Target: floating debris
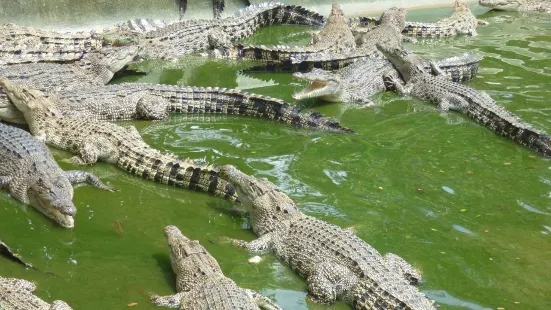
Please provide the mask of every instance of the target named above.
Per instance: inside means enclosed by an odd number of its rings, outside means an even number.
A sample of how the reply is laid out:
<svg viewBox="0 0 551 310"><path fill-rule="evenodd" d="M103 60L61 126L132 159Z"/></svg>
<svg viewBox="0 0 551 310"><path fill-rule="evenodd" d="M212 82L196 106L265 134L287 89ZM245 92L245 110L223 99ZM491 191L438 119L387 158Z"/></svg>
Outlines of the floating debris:
<svg viewBox="0 0 551 310"><path fill-rule="evenodd" d="M259 263L263 260L262 259L260 256L253 256L255 257L251 257L248 261L250 263L258 264Z"/></svg>
<svg viewBox="0 0 551 310"><path fill-rule="evenodd" d="M442 189L448 193L451 194L455 194L455 191L449 187L445 186L442 186Z"/></svg>
<svg viewBox="0 0 551 310"><path fill-rule="evenodd" d="M133 307L139 304L135 302L131 302L133 303L129 303L128 306L129 307Z"/></svg>

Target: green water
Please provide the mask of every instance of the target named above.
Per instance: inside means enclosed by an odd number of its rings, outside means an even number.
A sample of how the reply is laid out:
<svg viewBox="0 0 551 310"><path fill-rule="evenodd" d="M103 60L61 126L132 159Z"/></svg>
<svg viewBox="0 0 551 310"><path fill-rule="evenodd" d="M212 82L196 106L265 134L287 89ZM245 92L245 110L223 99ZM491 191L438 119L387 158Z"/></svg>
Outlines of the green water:
<svg viewBox="0 0 551 310"><path fill-rule="evenodd" d="M432 105L387 93L375 98L376 108L358 109L348 104L326 103L310 100L306 104L356 130L358 134L348 135L299 130L262 120L248 118L200 116L188 117L175 115L167 122L135 122L145 140L156 148L175 152L183 157L202 158L217 164L234 164L247 173L267 177L298 202L304 212L344 227L355 226L358 235L383 253L392 252L401 256L423 271L426 282L419 288L442 305L441 309L548 309L551 304L551 165L549 160L498 136L457 113L439 114ZM221 236L251 240L255 238L244 220L228 212L231 205L227 202L204 194L172 188L137 179L112 166L102 163L85 168L121 190L115 194L84 186L76 189L74 201L78 209L75 230L62 229L34 210L15 201L5 192L0 192L0 237L41 271L27 270L5 260L0 260L0 276L21 277L38 283L38 295L48 301L63 299L76 309L125 309L129 303L137 303L136 309L158 309L149 304L147 293L170 294L176 290L162 229L167 224L177 225L190 238L197 239L217 258L225 273L243 287L256 289L273 298L286 309L350 309L340 302L334 306L315 305L305 299L306 284L270 254L257 266L246 262L251 255L218 241ZM500 103L529 122L551 132L551 110L548 99L551 95L551 21L549 16L488 13L480 16L492 24L478 29L480 36L409 46L427 57L440 57L473 49L483 57L479 77L468 85L486 91ZM175 64L154 62L139 64L150 73L144 77L128 77L124 80L207 86L238 87L292 101L291 94L302 86L288 74L238 74L241 64L205 61L190 56ZM261 31L249 41L259 43L277 43L275 36L284 36L289 43L304 43L305 36L286 37L308 29L299 27L278 27ZM450 10L434 10L410 12L409 19L435 20ZM53 151L64 169L76 168L62 160L71 157L67 152Z"/></svg>

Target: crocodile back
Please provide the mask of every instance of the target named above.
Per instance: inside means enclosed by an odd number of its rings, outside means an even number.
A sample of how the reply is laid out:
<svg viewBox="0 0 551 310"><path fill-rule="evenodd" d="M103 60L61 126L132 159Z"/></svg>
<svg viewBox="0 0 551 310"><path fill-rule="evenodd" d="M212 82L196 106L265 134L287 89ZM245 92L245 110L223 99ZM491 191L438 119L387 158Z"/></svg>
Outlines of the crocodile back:
<svg viewBox="0 0 551 310"><path fill-rule="evenodd" d="M371 296L378 299L397 300L405 305L404 309L434 309L431 302L425 297L413 286L406 282L405 278L390 269L385 263L383 258L378 251L359 238L352 232L309 216L304 216L289 224L288 229L280 235L275 234L274 249L277 256L288 264L304 278L308 278L317 265L326 262L332 262L346 267L354 273L358 279L358 283L365 282L371 285L361 284L360 288L371 287L372 290L358 289L363 292L354 298L367 298L379 288L382 294ZM419 307L417 304L430 306L426 308Z"/></svg>
<svg viewBox="0 0 551 310"><path fill-rule="evenodd" d="M209 277L207 281L189 291L181 304L180 309L214 310L229 310L233 309L254 310L260 309L245 289L238 287L235 282L221 274L220 274Z"/></svg>

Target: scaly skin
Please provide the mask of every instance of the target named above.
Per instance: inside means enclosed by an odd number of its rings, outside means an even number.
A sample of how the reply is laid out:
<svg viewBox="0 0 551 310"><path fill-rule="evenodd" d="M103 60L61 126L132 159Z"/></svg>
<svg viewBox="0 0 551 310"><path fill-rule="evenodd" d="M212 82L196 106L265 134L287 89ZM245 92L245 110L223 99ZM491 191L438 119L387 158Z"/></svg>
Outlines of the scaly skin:
<svg viewBox="0 0 551 310"><path fill-rule="evenodd" d="M233 281L225 276L217 262L197 240L191 240L184 236L176 226L166 226L163 231L169 246L169 251L172 268L176 275L176 294L168 296L151 295L151 300L155 305L173 308L198 310L203 309L208 310L241 309L252 310L256 309L281 310L279 306L269 299L254 291L241 288Z"/></svg>
<svg viewBox="0 0 551 310"><path fill-rule="evenodd" d="M405 17L407 10L400 8L391 8L382 14L380 20L380 25L369 32L359 34L356 38L356 47L347 51L335 52L331 50L326 50L317 52L298 50L290 52L288 49L259 47L257 46L249 47L238 45L237 51L225 50L231 57L237 55L237 59L248 59L262 62L262 65L248 69L248 71L267 70L271 71L300 72L306 72L316 68L328 70L337 70L345 67L359 60L367 58L376 58L383 59L382 55L375 46L375 42L385 41L401 44L402 38L401 31L405 24Z"/></svg>
<svg viewBox="0 0 551 310"><path fill-rule="evenodd" d="M467 4L461 1L456 1L454 7L454 11L451 16L440 20L435 23L430 23L408 22L402 32L404 35L420 37L429 37L433 38L454 36L460 34L475 36L477 35L476 29L479 22L467 5Z"/></svg>
<svg viewBox="0 0 551 310"><path fill-rule="evenodd" d="M92 118L98 120L116 121L142 119L147 120L162 120L167 118L169 113L239 115L265 119L302 128L341 132L354 132L344 127L337 122L312 110L306 110L299 106L290 104L282 100L265 96L248 93L232 89L218 88L184 87L172 85L164 85L133 83L124 83L81 89L74 89L46 94L56 103L56 107L63 116ZM0 119L11 122L25 123L24 115L8 101L9 105L0 110Z"/></svg>
<svg viewBox="0 0 551 310"><path fill-rule="evenodd" d="M440 111L457 110L467 115L497 134L512 140L546 156L551 156L551 137L543 131L537 129L521 120L520 118L499 105L485 92L476 90L460 84L451 82L440 76L433 76L424 72L422 68L422 59L418 56L410 53L401 47L392 46L384 44L378 44L378 48L383 52L399 71L406 85L402 86L399 81L391 77L387 77L400 94L409 94L420 99L435 103ZM437 65L433 64L433 71L440 71Z"/></svg>
<svg viewBox="0 0 551 310"><path fill-rule="evenodd" d="M146 58L173 59L194 52L207 50L225 45L250 35L260 27L277 24L323 25L323 17L314 12L305 9L299 6L287 5L281 3L268 2L250 6L228 18L213 20L191 20L173 23L156 31L152 31L139 38L139 44L144 47L144 51L141 55Z"/></svg>
<svg viewBox="0 0 551 310"><path fill-rule="evenodd" d="M292 200L266 179L257 179L242 172L233 166L227 165L220 168L220 173L234 184L244 205L250 212L252 229L260 237L252 242L232 240L235 244L254 252L271 251L282 261L287 264L308 282L309 297L315 301L323 303L332 303L338 298L346 301L358 309L436 309L432 303L411 284L417 282L420 276L418 271L402 259L395 255L389 255L388 260L368 244L356 236L350 231L303 214Z"/></svg>
<svg viewBox="0 0 551 310"><path fill-rule="evenodd" d="M547 0L479 0L479 5L499 10L509 11L530 12L540 12L551 13L551 1Z"/></svg>
<svg viewBox="0 0 551 310"><path fill-rule="evenodd" d="M103 85L110 81L116 72L120 70L133 59L134 59L138 52L138 47L134 46L114 48L105 48L100 51L95 51L88 53L80 60L72 64L46 63L22 64L16 64L8 66L0 66L0 76L25 85L44 91L76 90L89 88L95 86ZM22 114L10 103L0 86L0 114L2 119L12 122L24 123Z"/></svg>
<svg viewBox="0 0 551 310"><path fill-rule="evenodd" d="M46 97L44 93L4 79L0 79L0 85L17 108L23 113L33 135L47 144L63 150L71 152L76 155L72 160L75 164L92 164L100 160L106 161L142 178L165 184L211 193L217 196L233 201L237 199L232 185L217 176L217 169L209 165L200 165L189 159L182 159L173 154L160 152L146 144L133 126L123 127L115 124L82 117L75 118L63 117L57 108L55 103Z"/></svg>
<svg viewBox="0 0 551 310"><path fill-rule="evenodd" d="M323 100L337 102L352 102L359 103L365 106L372 105L371 96L379 92L386 90L386 86L383 80L383 76L391 76L395 79L400 79L399 73L388 60L372 59L363 59L349 66L334 72L318 69L305 73L298 72L293 75L296 78L309 81L309 85L299 92L293 94L293 98L299 100L307 98L319 98ZM446 72L446 77L455 82L460 82L467 81L475 77L478 70L479 60L474 53L468 52L460 55L443 59L437 62L437 65ZM425 72L432 73L432 69L429 63L423 63Z"/></svg>
<svg viewBox="0 0 551 310"><path fill-rule="evenodd" d="M51 305L41 299L35 295L33 293L36 288L35 284L26 280L21 279L0 277L0 309L5 310L72 310L72 308L64 302L59 300L54 301Z"/></svg>
<svg viewBox="0 0 551 310"><path fill-rule="evenodd" d="M73 195L73 188L71 183L87 182L99 188L113 190L109 186L105 185L96 177L89 173L81 171L62 171L53 158L44 143L39 141L23 130L0 123L0 188L7 188L13 197L23 203L30 205L62 226L68 228L74 227L74 217L77 211L72 201Z"/></svg>

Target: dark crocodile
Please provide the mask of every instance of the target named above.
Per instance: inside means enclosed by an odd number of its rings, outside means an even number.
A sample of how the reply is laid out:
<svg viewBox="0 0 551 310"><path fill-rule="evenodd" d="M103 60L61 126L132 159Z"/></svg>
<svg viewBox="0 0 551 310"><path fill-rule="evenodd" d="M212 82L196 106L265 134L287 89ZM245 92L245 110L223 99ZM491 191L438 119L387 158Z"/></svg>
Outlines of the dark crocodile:
<svg viewBox="0 0 551 310"><path fill-rule="evenodd" d="M30 264L26 262L17 254L13 252L9 246L0 240L0 255L1 255L10 260L20 264L26 267L28 267L32 268L34 267Z"/></svg>
<svg viewBox="0 0 551 310"><path fill-rule="evenodd" d="M497 134L517 142L533 150L546 156L551 156L551 138L546 132L539 130L528 124L515 115L496 103L486 92L476 90L461 84L451 82L441 76L435 76L428 74L423 70L422 59L417 55L411 53L403 48L384 44L378 44L378 48L383 52L399 71L406 84L404 87L397 78L387 77L400 94L409 94L420 99L435 103L440 111L446 111L450 109L460 111ZM436 64L432 64L434 72L440 71Z"/></svg>
<svg viewBox="0 0 551 310"><path fill-rule="evenodd" d="M111 48L105 48L101 50L88 53L81 59L73 63L62 64L58 63L45 63L17 64L6 66L0 66L0 76L38 89L44 91L77 90L88 88L94 86L103 85L110 81L114 74L121 69L137 55L138 50L138 46L127 46L129 47ZM6 121L15 122L22 122L23 116L12 106L0 86L0 117Z"/></svg>
<svg viewBox="0 0 551 310"><path fill-rule="evenodd" d="M538 12L551 13L551 1L547 0L479 0L479 5L492 8L492 9L508 11L531 12Z"/></svg>
<svg viewBox="0 0 551 310"><path fill-rule="evenodd" d="M139 119L148 120L160 120L168 118L169 113L236 115L260 118L294 126L301 128L342 132L354 132L344 127L338 122L326 117L315 111L296 105L290 104L282 100L266 96L243 92L235 89L218 88L186 87L171 85L132 83L125 83L81 89L73 89L46 94L57 103L56 107L63 116L92 118L97 120L118 121ZM0 119L16 123L25 123L24 116L11 103L0 110Z"/></svg>
<svg viewBox="0 0 551 310"><path fill-rule="evenodd" d="M32 293L36 290L36 285L29 281L21 279L0 277L0 309L5 310L73 310L70 306L63 301L59 300L54 301L50 304L49 304Z"/></svg>
<svg viewBox="0 0 551 310"><path fill-rule="evenodd" d="M319 98L326 101L343 102L355 102L368 106L372 104L371 100L371 96L387 89L382 76L392 76L396 79L400 79L399 73L388 60L378 59L363 59L335 72L319 69L315 69L310 72L304 73L297 72L293 76L299 79L309 81L309 85L302 90L294 94L293 98L299 100L307 98ZM467 81L475 77L477 73L480 59L472 52L467 52L457 56L445 58L438 61L437 65L445 72L448 79L455 82L462 82ZM428 73L432 73L431 65L427 62L423 62L423 70Z"/></svg>
<svg viewBox="0 0 551 310"><path fill-rule="evenodd" d="M72 159L73 163L82 165L93 164L100 160L114 164L118 167L140 177L160 183L209 193L233 201L237 199L233 186L225 180L218 177L217 168L189 159L183 159L173 154L160 152L144 142L135 127L131 126L124 127L116 124L84 117L72 118L63 116L57 108L57 104L42 92L10 81L6 79L0 79L0 84L12 102L24 115L32 134L51 146L76 154Z"/></svg>
<svg viewBox="0 0 551 310"><path fill-rule="evenodd" d="M288 265L308 282L309 297L316 302L332 303L337 299L341 299L351 304L357 309L406 309L416 310L437 308L412 283L419 281L420 273L404 260L396 255L382 256L378 251L356 236L353 232L301 213L294 202L267 179L258 179L243 173L232 165L221 166L220 173L234 184L244 205L250 212L252 230L260 237L252 242L230 240L235 244L254 252L271 251L282 261Z"/></svg>
<svg viewBox="0 0 551 310"><path fill-rule="evenodd" d="M210 310L237 309L248 310L263 309L270 310L282 310L278 305L266 297L252 290L241 288L232 280L224 275L219 265L213 256L196 240L191 240L184 236L176 226L166 226L163 231L168 243L171 264L176 277L176 294L168 296L151 295L151 300L155 305L173 308L197 310L201 309Z"/></svg>
<svg viewBox="0 0 551 310"><path fill-rule="evenodd" d="M0 123L0 187L8 189L12 197L25 204L30 205L64 227L70 228L74 227L74 217L77 211L72 201L73 197L73 190L72 183L86 182L99 188L112 190L112 188L104 184L96 177L88 172L80 171L62 171L43 142L39 141L23 130Z"/></svg>

